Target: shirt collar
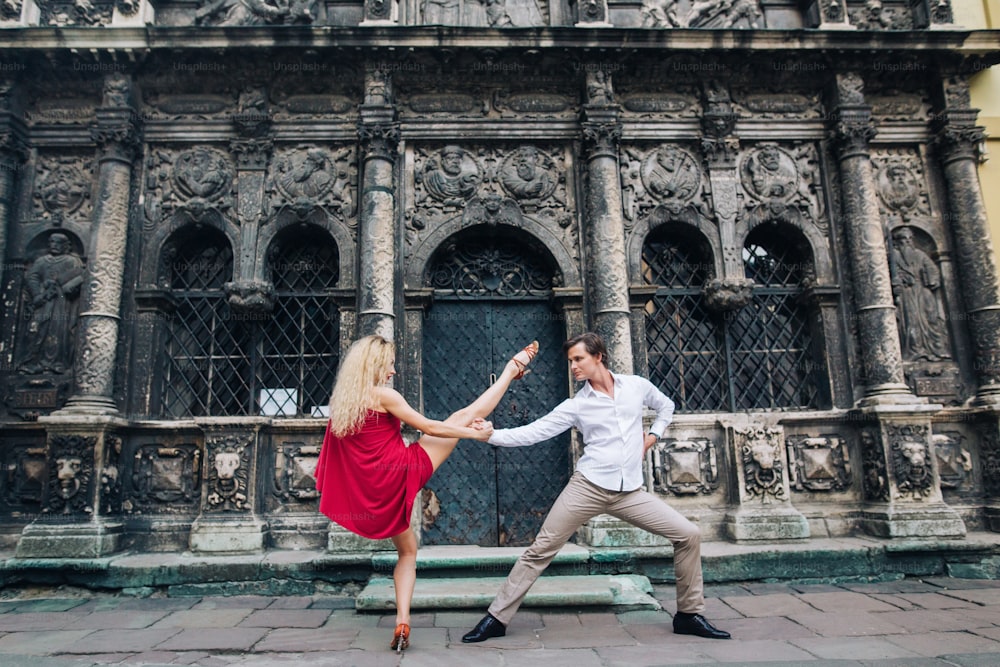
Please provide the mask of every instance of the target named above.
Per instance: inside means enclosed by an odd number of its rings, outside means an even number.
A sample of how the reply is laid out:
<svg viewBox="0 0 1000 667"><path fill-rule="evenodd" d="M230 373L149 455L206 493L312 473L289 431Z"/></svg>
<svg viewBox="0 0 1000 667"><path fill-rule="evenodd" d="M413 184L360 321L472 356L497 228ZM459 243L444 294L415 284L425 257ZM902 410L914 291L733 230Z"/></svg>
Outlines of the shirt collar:
<svg viewBox="0 0 1000 667"><path fill-rule="evenodd" d="M583 387L579 390L578 394L583 394L589 397L597 395L597 393L592 386L589 380L584 382ZM618 388L621 388L622 384L621 377L613 373L612 374L613 382L616 389L616 395Z"/></svg>

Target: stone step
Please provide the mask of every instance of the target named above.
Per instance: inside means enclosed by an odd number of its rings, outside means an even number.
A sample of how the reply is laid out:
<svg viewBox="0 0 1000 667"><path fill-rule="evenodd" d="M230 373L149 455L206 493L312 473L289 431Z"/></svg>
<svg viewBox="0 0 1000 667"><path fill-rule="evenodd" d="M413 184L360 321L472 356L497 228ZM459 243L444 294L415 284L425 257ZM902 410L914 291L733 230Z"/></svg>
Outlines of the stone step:
<svg viewBox="0 0 1000 667"><path fill-rule="evenodd" d="M505 576L524 551L526 547L482 547L474 545L437 545L421 547L417 553L417 570L435 576L451 576L457 572L461 576L485 577L494 576ZM590 549L567 542L554 558L547 573L576 574L589 574L588 563L591 557ZM391 572L397 560L396 552L377 552L372 555L372 568L374 572Z"/></svg>
<svg viewBox="0 0 1000 667"><path fill-rule="evenodd" d="M645 610L657 610L662 607L652 595L652 585L646 577L638 575L571 575L567 576L541 576L529 591L523 603L524 607L614 607L616 611ZM504 581L505 577L455 578L418 578L412 601L412 609L486 609ZM358 611L381 612L396 608L392 578L372 578L355 599L355 606Z"/></svg>

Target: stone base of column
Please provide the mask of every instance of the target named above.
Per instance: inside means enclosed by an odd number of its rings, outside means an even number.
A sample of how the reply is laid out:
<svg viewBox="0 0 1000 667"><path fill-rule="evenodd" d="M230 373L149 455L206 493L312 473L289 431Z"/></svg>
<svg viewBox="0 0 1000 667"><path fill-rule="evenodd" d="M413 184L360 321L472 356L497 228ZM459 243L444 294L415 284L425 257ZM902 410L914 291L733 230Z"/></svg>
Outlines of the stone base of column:
<svg viewBox="0 0 1000 667"><path fill-rule="evenodd" d="M15 558L99 558L111 555L121 550L124 527L122 522L97 519L89 522L77 523L35 522L25 527L18 542L15 553Z"/></svg>
<svg viewBox="0 0 1000 667"><path fill-rule="evenodd" d="M335 524L330 524L327 541L327 551L335 553L361 552L368 551L382 551L395 550L395 547L390 539L376 540L368 539L351 532Z"/></svg>
<svg viewBox="0 0 1000 667"><path fill-rule="evenodd" d="M782 507L753 509L742 507L726 514L724 525L727 536L736 542L755 541L796 540L810 538L810 530L808 520L793 507L787 505Z"/></svg>
<svg viewBox="0 0 1000 667"><path fill-rule="evenodd" d="M581 527L578 534L581 540L588 545L598 547L639 547L670 546L669 540L641 529L629 523L607 515L601 515L593 518Z"/></svg>
<svg viewBox="0 0 1000 667"><path fill-rule="evenodd" d="M913 394L910 388L904 384L887 384L870 388L866 391L866 395L857 402L856 407L861 408L889 406L909 407L928 403L926 399Z"/></svg>
<svg viewBox="0 0 1000 667"><path fill-rule="evenodd" d="M966 534L966 527L959 514L953 509L942 503L928 506L920 507L911 506L901 507L890 505L883 507L867 508L860 515L859 525L867 533L878 537L893 538L933 538L956 539L964 538Z"/></svg>
<svg viewBox="0 0 1000 667"><path fill-rule="evenodd" d="M315 512L308 514L292 514L276 516L270 519L270 540L274 548L293 550L322 550L328 542L328 528L331 522L326 517Z"/></svg>
<svg viewBox="0 0 1000 667"><path fill-rule="evenodd" d="M198 517L192 525L189 541L191 551L197 554L225 554L258 553L263 551L269 528L267 523L254 516L245 516L237 518Z"/></svg>
<svg viewBox="0 0 1000 667"><path fill-rule="evenodd" d="M120 413L115 402L111 399L107 397L103 397L84 396L82 397L70 397L63 408L53 413L53 416L74 415L116 415Z"/></svg>

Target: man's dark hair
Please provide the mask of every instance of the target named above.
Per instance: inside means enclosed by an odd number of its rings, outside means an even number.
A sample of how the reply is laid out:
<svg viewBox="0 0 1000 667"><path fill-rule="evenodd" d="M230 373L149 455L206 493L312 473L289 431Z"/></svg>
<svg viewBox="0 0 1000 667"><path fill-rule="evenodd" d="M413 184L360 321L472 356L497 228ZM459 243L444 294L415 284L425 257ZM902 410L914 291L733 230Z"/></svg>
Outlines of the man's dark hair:
<svg viewBox="0 0 1000 667"><path fill-rule="evenodd" d="M592 332L586 332L573 337L563 343L563 352L565 356L572 347L578 344L582 343L589 354L593 356L600 354L602 364L607 366L607 359L608 355L606 346L601 336Z"/></svg>

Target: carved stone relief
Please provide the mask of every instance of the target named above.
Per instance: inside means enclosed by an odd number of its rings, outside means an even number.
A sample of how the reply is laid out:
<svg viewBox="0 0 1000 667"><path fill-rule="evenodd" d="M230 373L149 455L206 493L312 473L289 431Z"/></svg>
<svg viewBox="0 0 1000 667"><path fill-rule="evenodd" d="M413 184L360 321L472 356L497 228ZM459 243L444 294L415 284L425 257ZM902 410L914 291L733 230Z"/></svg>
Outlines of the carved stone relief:
<svg viewBox="0 0 1000 667"><path fill-rule="evenodd" d="M355 194L357 183L357 166L353 148L343 148L333 151L322 148L307 146L277 152L272 161L272 169L267 187L272 216L287 214L300 221L307 221L318 211L352 226L356 225Z"/></svg>
<svg viewBox="0 0 1000 667"><path fill-rule="evenodd" d="M910 30L914 28L912 11L905 0L854 0L848 2L848 13L851 24L863 30Z"/></svg>
<svg viewBox="0 0 1000 667"><path fill-rule="evenodd" d="M130 482L123 505L124 511L128 513L170 513L195 509L200 499L201 469L201 451L195 444L184 444L172 445L152 443L138 446L132 458Z"/></svg>
<svg viewBox="0 0 1000 667"><path fill-rule="evenodd" d="M207 476L208 495L206 511L249 511L253 508L249 504L249 486L252 434L209 435L206 444L208 453Z"/></svg>
<svg viewBox="0 0 1000 667"><path fill-rule="evenodd" d="M557 149L549 150L531 144L525 144L512 148L477 148L474 153L455 145L446 146L439 150L417 149L414 154L415 161L414 210L407 219L407 242L413 245L425 229L433 229L442 222L461 215L463 227L480 224L502 224L523 227L525 218L530 218L565 238L567 248L576 248L576 230L573 221L573 213L568 204L566 157Z"/></svg>
<svg viewBox="0 0 1000 667"><path fill-rule="evenodd" d="M195 23L199 25L230 26L311 24L316 20L316 0L220 0L204 0L195 12Z"/></svg>
<svg viewBox="0 0 1000 667"><path fill-rule="evenodd" d="M787 500L784 487L784 465L781 453L781 429L765 427L751 427L744 430L739 429L734 432L737 438L737 450L745 476L745 491L749 497L758 498L766 504L774 499Z"/></svg>
<svg viewBox="0 0 1000 667"><path fill-rule="evenodd" d="M209 216L228 217L234 205L235 183L233 166L228 156L217 149L204 147L179 152L150 147L146 159L144 207L146 229L151 230L176 214L191 222L202 223Z"/></svg>
<svg viewBox="0 0 1000 667"><path fill-rule="evenodd" d="M22 0L7 0L0 5L0 20L9 21L15 21L20 19L22 8Z"/></svg>
<svg viewBox="0 0 1000 667"><path fill-rule="evenodd" d="M15 445L4 449L3 502L8 508L18 511L36 512L41 510L44 492L48 483L48 465L45 446Z"/></svg>
<svg viewBox="0 0 1000 667"><path fill-rule="evenodd" d="M889 441L893 471L898 491L897 498L921 499L931 494L933 482L932 466L927 446L928 430L926 426L909 424L904 425L888 424L886 428Z"/></svg>
<svg viewBox="0 0 1000 667"><path fill-rule="evenodd" d="M654 491L661 494L687 495L694 494L710 495L718 488L719 482L718 457L715 444L708 438L696 438L688 440L680 440L669 438L657 443L652 449Z"/></svg>
<svg viewBox="0 0 1000 667"><path fill-rule="evenodd" d="M642 17L642 27L670 28L765 28L759 0L643 0L640 13Z"/></svg>
<svg viewBox="0 0 1000 667"><path fill-rule="evenodd" d="M652 216L651 225L670 220L687 220L695 226L700 221L709 222L710 214L705 204L705 177L698 158L688 149L672 144L664 144L650 150L643 150L635 147L623 146L621 152L622 195L626 229L630 230L636 222L647 216Z"/></svg>
<svg viewBox="0 0 1000 667"><path fill-rule="evenodd" d="M901 227L893 231L890 264L893 291L895 299L903 359L909 362L921 360L938 361L951 358L948 328L940 296L941 274L935 262L915 244L913 231L907 227Z"/></svg>
<svg viewBox="0 0 1000 667"><path fill-rule="evenodd" d="M787 150L772 144L762 144L744 155L740 168L740 175L743 192L747 195L745 208L741 213L750 228L765 222L783 222L801 227L806 221L816 224L825 232L826 226L822 197L815 191L819 188L818 155L813 144L799 145Z"/></svg>
<svg viewBox="0 0 1000 667"><path fill-rule="evenodd" d="M909 122L926 119L930 112L930 105L919 96L905 93L895 93L891 94L876 94L868 95L867 99L872 108L872 114L880 121L894 121Z"/></svg>
<svg viewBox="0 0 1000 667"><path fill-rule="evenodd" d="M123 441L120 436L109 434L104 437L104 447L105 459L101 467L100 492L100 506L102 514L109 515L122 513L122 471L121 458Z"/></svg>
<svg viewBox="0 0 1000 667"><path fill-rule="evenodd" d="M961 491L967 490L971 487L972 455L965 445L967 438L962 434L954 431L936 433L931 436L932 445L938 464L941 489L951 489Z"/></svg>
<svg viewBox="0 0 1000 667"><path fill-rule="evenodd" d="M798 93L775 91L761 92L759 87L748 90L733 91L737 110L758 119L813 118L822 118L822 109L818 96L814 93ZM790 68L800 68L788 70L790 75L802 76L801 70L812 71L807 68L812 64L794 61L787 63L776 63L775 68L784 65ZM816 69L825 69L825 65L820 68L818 63Z"/></svg>
<svg viewBox="0 0 1000 667"><path fill-rule="evenodd" d="M537 0L488 0L484 2L477 0L421 0L420 5L422 24L503 27L526 27L547 25L548 20Z"/></svg>
<svg viewBox="0 0 1000 667"><path fill-rule="evenodd" d="M882 502L888 502L890 498L889 493L889 480L881 438L879 432L874 429L863 429L860 434L863 471L863 486L865 499L869 501Z"/></svg>
<svg viewBox="0 0 1000 667"><path fill-rule="evenodd" d="M320 447L316 445L306 445L302 443L283 443L275 453L275 466L272 492L275 496L283 501L302 501L313 500L319 497L316 487L315 472L318 461Z"/></svg>
<svg viewBox="0 0 1000 667"><path fill-rule="evenodd" d="M42 513L65 515L91 515L94 509L90 506L89 491L94 472L94 451L97 441L95 436L54 436L50 443L50 461L54 464L50 466L46 502Z"/></svg>
<svg viewBox="0 0 1000 667"><path fill-rule="evenodd" d="M35 187L32 200L35 220L44 220L58 225L70 220L87 220L91 211L90 192L94 177L91 161L79 158L46 156L40 158L35 180Z"/></svg>
<svg viewBox="0 0 1000 667"><path fill-rule="evenodd" d="M876 170L876 183L879 196L880 210L884 218L890 222L890 226L922 217L927 218L931 216L928 192L920 156L914 152L906 150L883 150L872 156L872 163Z"/></svg>
<svg viewBox="0 0 1000 667"><path fill-rule="evenodd" d="M39 25L64 26L105 26L110 24L115 4L114 0L51 0L38 0L38 5L41 12Z"/></svg>
<svg viewBox="0 0 1000 667"><path fill-rule="evenodd" d="M832 491L843 491L849 487L851 480L851 469L846 442L837 435L823 435L815 437L807 436L799 436L789 437L787 441L790 481L794 489L801 491L821 492Z"/></svg>

